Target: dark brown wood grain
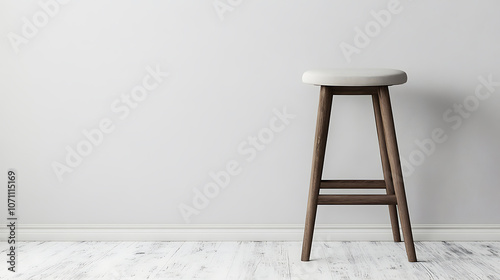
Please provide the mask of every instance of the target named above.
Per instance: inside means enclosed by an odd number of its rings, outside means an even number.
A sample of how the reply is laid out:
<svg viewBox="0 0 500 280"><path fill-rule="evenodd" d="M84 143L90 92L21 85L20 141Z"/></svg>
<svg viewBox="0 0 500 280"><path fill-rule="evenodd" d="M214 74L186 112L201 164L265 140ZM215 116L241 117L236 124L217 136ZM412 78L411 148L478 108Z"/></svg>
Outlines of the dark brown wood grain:
<svg viewBox="0 0 500 280"><path fill-rule="evenodd" d="M301 261L309 261L312 243L317 208L317 204L321 181L322 174L329 126L333 95L328 91L326 87L321 87L317 117L312 166L311 174L309 195L304 233Z"/></svg>
<svg viewBox="0 0 500 280"><path fill-rule="evenodd" d="M318 205L394 205L397 203L395 195L354 195L349 194L345 195L319 195L318 200Z"/></svg>
<svg viewBox="0 0 500 280"><path fill-rule="evenodd" d="M377 95L378 91L378 87L374 86L323 86L327 91L328 92L334 95Z"/></svg>
<svg viewBox="0 0 500 280"><path fill-rule="evenodd" d="M318 109L309 194L307 209L301 260L307 262L310 258L315 221L318 205L389 205L389 209L394 241L402 241L399 233L398 212L401 223L408 260L413 263L417 260L414 245L402 174L396 137L393 117L388 88L387 86L375 87L341 87L321 86L320 97ZM384 180L322 180L322 176L332 104L333 95L372 95L373 104L381 157ZM386 194L382 195L371 194L363 195L350 195L320 194L320 189L386 189Z"/></svg>
<svg viewBox="0 0 500 280"><path fill-rule="evenodd" d="M386 187L384 180L322 180L320 187L322 189L385 189Z"/></svg>
<svg viewBox="0 0 500 280"><path fill-rule="evenodd" d="M372 95L372 100L374 111L375 120L377 131L381 161L386 190L386 193L391 195L394 194L394 190L391 171L388 156L383 125L378 94L376 95ZM401 242L397 209L396 205L388 205L389 212L394 242Z"/></svg>
<svg viewBox="0 0 500 280"><path fill-rule="evenodd" d="M411 263L417 261L412 232L404 185L398 149L394 123L388 87L380 87L379 90L378 95L380 102L381 113L389 160L394 188L398 203L398 207L406 250L407 250L408 259Z"/></svg>

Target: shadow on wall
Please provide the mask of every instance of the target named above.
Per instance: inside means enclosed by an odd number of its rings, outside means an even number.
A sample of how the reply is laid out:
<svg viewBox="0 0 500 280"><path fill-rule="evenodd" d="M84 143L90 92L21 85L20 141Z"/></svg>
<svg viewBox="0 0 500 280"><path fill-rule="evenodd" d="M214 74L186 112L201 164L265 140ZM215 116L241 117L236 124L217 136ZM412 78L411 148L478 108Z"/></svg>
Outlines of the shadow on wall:
<svg viewBox="0 0 500 280"><path fill-rule="evenodd" d="M496 213L500 212L497 200L500 195L498 166L500 166L500 115L497 110L500 106L500 83L491 83L491 77L480 77L474 90L467 92L467 88L459 92L454 92L444 88L409 88L392 96L399 142L400 153L410 205L413 209L412 214L416 223L423 221L427 223L483 223L479 217L484 217L484 222L491 221L492 217L486 217L479 213Z"/></svg>

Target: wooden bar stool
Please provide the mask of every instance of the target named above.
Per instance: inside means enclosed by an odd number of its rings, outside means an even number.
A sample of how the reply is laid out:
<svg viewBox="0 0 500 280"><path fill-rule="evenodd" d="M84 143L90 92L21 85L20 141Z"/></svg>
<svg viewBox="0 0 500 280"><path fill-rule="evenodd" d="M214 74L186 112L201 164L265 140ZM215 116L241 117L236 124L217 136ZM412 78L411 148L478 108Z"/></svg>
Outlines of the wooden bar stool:
<svg viewBox="0 0 500 280"><path fill-rule="evenodd" d="M398 222L398 211L401 223L407 255L410 262L417 262L416 257L402 174L388 87L392 85L404 84L407 80L407 75L404 71L389 69L328 69L326 70L313 70L305 72L302 78L304 83L321 86L314 147L310 185L301 261L308 261L310 257L316 214L318 205L388 205L392 228L393 238L396 243L401 241ZM333 95L371 95L373 104L383 171L384 180L322 180L322 175L328 132ZM386 189L386 195L326 195L320 194L320 189Z"/></svg>

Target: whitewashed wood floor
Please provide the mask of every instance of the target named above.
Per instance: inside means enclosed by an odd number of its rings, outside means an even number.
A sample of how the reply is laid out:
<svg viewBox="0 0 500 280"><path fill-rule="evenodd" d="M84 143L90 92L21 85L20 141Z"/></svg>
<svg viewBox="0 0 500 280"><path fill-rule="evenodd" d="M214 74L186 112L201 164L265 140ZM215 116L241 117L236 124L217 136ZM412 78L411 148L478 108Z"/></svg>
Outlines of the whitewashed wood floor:
<svg viewBox="0 0 500 280"><path fill-rule="evenodd" d="M301 242L21 242L18 254L18 272L14 273L8 272L5 261L0 274L0 279L62 279L66 280L83 279L270 279L397 279L405 280L416 279L461 279L500 279L500 242L417 242L416 246L419 263L408 263L403 243L381 242L313 242L312 262L300 262ZM6 246L2 246L2 254L6 257Z"/></svg>

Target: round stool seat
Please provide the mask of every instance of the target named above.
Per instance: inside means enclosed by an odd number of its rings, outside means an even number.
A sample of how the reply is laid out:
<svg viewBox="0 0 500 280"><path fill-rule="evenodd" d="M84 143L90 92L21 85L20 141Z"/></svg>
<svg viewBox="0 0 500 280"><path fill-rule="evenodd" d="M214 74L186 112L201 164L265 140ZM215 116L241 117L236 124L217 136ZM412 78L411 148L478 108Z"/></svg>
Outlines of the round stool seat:
<svg viewBox="0 0 500 280"><path fill-rule="evenodd" d="M324 86L386 86L404 84L407 80L407 76L405 72L400 70L390 69L361 68L357 69L351 69L319 69L306 71L302 76L302 80L304 83Z"/></svg>

